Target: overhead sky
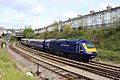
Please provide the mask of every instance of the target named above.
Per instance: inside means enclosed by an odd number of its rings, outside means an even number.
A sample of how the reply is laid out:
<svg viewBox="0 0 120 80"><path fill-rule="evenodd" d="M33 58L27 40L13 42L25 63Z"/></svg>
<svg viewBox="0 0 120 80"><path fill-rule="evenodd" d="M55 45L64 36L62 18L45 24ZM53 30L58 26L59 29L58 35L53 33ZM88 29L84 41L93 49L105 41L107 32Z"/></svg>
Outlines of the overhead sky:
<svg viewBox="0 0 120 80"><path fill-rule="evenodd" d="M120 6L120 0L0 0L0 27L3 27L9 29L13 29L24 28L26 24L26 26L32 25L31 26L33 29L42 28L48 25L49 25L55 21L59 21L60 20L64 21L68 19L69 18L73 18L78 16L79 15L84 15L89 14L89 11L92 10L98 11L106 9L107 4L108 5L112 5L110 6L115 7Z"/></svg>

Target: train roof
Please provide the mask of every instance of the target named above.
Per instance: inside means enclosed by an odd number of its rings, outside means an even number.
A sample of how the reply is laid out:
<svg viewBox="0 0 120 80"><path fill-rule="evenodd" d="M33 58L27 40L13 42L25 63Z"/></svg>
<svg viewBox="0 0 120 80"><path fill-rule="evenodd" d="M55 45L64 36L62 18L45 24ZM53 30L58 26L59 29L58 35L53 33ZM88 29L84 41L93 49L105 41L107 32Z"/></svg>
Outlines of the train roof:
<svg viewBox="0 0 120 80"><path fill-rule="evenodd" d="M48 41L48 42L56 40L57 39L47 39L44 41Z"/></svg>
<svg viewBox="0 0 120 80"><path fill-rule="evenodd" d="M27 38L23 38L20 40L29 40Z"/></svg>
<svg viewBox="0 0 120 80"><path fill-rule="evenodd" d="M58 39L58 41L63 41L68 39Z"/></svg>
<svg viewBox="0 0 120 80"><path fill-rule="evenodd" d="M30 39L27 41L44 41L46 39Z"/></svg>
<svg viewBox="0 0 120 80"><path fill-rule="evenodd" d="M81 40L77 39L79 40L68 40L64 39L66 40L57 40L55 41L62 42L78 42L82 43L91 42L89 40L79 39Z"/></svg>

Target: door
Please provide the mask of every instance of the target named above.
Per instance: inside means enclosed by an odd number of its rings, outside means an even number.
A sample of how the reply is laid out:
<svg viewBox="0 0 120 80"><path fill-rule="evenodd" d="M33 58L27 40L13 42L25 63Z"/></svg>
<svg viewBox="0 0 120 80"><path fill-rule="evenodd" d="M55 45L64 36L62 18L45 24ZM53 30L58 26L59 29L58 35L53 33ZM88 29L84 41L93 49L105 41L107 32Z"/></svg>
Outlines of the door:
<svg viewBox="0 0 120 80"><path fill-rule="evenodd" d="M76 46L76 53L80 53L80 44L77 43Z"/></svg>
<svg viewBox="0 0 120 80"><path fill-rule="evenodd" d="M76 45L76 53L82 53L83 50L82 49L80 44L78 42Z"/></svg>

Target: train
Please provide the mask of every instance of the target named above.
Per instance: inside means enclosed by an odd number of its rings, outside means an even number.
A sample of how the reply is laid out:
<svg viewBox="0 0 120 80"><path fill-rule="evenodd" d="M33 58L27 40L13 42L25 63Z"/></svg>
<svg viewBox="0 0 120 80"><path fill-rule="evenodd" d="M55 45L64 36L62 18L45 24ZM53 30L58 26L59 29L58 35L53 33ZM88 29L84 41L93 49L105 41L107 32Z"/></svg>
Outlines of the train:
<svg viewBox="0 0 120 80"><path fill-rule="evenodd" d="M27 39L23 38L22 40L21 38L21 43L26 46L42 51L47 51L47 52L55 54L55 53L64 54L68 56L69 57L76 58L83 61L88 61L95 58L98 54L98 52L94 45L88 40L81 39L79 40L75 40L59 39Z"/></svg>

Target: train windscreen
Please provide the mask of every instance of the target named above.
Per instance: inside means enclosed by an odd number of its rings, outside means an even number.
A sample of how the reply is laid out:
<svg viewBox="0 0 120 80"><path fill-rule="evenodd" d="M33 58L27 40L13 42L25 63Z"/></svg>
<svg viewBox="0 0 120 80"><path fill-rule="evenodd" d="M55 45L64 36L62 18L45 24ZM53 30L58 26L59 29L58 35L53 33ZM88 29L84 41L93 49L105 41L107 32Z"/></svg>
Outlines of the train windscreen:
<svg viewBox="0 0 120 80"><path fill-rule="evenodd" d="M90 43L85 43L88 49L89 48L94 48L94 45Z"/></svg>

